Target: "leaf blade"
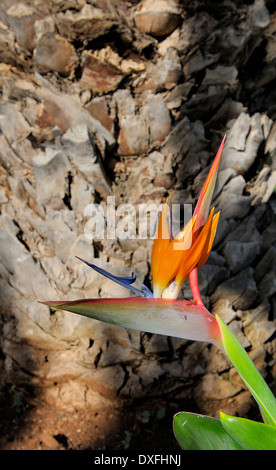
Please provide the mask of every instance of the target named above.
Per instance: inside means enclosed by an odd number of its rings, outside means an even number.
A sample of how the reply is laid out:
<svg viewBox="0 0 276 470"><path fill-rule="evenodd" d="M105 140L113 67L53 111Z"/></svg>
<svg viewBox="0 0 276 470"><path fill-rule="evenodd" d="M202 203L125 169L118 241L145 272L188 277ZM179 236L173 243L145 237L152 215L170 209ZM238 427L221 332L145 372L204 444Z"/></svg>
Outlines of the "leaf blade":
<svg viewBox="0 0 276 470"><path fill-rule="evenodd" d="M180 412L174 416L173 426L175 436L180 446L185 450L244 450L244 448L232 438L229 434L223 427L220 420L206 416L192 413Z"/></svg>
<svg viewBox="0 0 276 470"><path fill-rule="evenodd" d="M215 315L220 328L223 348L228 357L238 372L259 405L264 415L267 422L272 425L276 425L276 400L273 394L249 356L230 329L220 318L218 315Z"/></svg>
<svg viewBox="0 0 276 470"><path fill-rule="evenodd" d="M232 438L238 442L248 450L276 450L276 426L273 426L258 422L249 420L244 418L230 416L220 412L220 420L223 427L232 437Z"/></svg>

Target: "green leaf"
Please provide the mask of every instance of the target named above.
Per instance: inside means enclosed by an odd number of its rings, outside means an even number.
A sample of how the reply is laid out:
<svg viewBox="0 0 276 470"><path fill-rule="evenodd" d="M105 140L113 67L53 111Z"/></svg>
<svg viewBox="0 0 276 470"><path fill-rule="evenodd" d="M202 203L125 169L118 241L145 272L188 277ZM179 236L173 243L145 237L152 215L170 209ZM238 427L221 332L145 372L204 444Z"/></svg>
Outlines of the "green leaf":
<svg viewBox="0 0 276 470"><path fill-rule="evenodd" d="M249 450L276 450L276 426L272 426L243 418L235 417L227 415L221 412L220 416L220 420L223 427L233 438L233 439L241 444L244 447Z"/></svg>
<svg viewBox="0 0 276 470"><path fill-rule="evenodd" d="M225 352L256 400L260 407L265 420L268 424L276 425L276 400L270 389L257 369L247 353L241 345L235 336L224 322L216 314L216 318L220 327L222 339L222 346Z"/></svg>
<svg viewBox="0 0 276 470"><path fill-rule="evenodd" d="M244 448L231 437L224 428L219 420L214 418L192 413L180 412L175 415L173 423L175 436L181 448L185 450L243 450Z"/></svg>

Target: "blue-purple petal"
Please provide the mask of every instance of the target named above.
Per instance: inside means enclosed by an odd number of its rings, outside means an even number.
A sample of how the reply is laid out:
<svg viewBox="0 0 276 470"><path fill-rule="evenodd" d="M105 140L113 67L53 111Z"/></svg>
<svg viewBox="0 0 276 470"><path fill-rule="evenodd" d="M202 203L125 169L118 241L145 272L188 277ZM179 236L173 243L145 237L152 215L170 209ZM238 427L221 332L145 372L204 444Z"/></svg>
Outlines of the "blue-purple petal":
<svg viewBox="0 0 276 470"><path fill-rule="evenodd" d="M131 277L120 277L112 274L96 265L93 264L86 261L81 258L77 257L80 260L86 264L97 272L111 280L116 283L128 289L138 295L144 298L149 298L154 297L152 293L147 287L143 285L142 290L137 289L136 287L131 285L135 282L136 278L136 277L134 273L132 273Z"/></svg>

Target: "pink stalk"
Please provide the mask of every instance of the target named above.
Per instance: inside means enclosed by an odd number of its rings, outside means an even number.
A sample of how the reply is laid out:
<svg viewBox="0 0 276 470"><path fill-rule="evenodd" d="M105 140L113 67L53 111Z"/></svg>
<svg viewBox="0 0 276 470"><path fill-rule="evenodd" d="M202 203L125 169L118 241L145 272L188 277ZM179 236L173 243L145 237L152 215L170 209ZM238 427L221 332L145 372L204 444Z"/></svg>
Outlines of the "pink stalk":
<svg viewBox="0 0 276 470"><path fill-rule="evenodd" d="M189 280L192 293L194 299L198 305L204 305L202 300L199 288L198 281L198 268L196 267L190 272L189 276Z"/></svg>

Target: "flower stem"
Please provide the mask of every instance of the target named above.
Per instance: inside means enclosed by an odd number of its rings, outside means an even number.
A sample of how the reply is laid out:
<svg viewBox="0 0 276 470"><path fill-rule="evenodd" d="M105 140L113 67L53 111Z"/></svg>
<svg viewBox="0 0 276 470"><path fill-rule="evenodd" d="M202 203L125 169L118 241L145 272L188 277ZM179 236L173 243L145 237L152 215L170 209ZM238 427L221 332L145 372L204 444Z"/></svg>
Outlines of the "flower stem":
<svg viewBox="0 0 276 470"><path fill-rule="evenodd" d="M196 303L200 305L204 305L201 297L198 282L198 268L196 267L190 272L189 276L189 280L193 298L196 302Z"/></svg>

